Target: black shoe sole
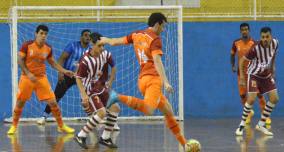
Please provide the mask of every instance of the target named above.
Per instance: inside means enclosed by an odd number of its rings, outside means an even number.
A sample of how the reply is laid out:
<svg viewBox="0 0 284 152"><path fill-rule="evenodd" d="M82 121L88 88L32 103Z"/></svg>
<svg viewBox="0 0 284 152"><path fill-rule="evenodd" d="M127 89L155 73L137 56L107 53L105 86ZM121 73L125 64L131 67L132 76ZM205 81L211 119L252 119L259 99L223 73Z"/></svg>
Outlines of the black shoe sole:
<svg viewBox="0 0 284 152"><path fill-rule="evenodd" d="M99 143L109 148L113 149L117 149L119 147L117 146L109 145L104 142L100 140Z"/></svg>
<svg viewBox="0 0 284 152"><path fill-rule="evenodd" d="M88 146L79 142L77 137L78 136L74 137L74 139L79 145L81 147L85 149L88 149Z"/></svg>

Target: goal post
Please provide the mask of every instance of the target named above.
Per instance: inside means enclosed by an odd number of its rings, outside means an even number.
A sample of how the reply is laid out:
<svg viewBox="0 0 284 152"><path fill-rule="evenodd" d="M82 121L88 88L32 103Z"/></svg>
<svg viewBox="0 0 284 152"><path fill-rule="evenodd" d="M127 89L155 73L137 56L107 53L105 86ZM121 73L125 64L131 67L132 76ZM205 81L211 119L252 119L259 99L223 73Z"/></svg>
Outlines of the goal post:
<svg viewBox="0 0 284 152"><path fill-rule="evenodd" d="M173 107L175 116L180 120L184 120L183 103L183 47L182 6L15 6L11 8L10 15L11 46L12 82L12 109L15 105L18 86L18 80L21 72L17 62L17 54L19 49L23 43L28 40L34 39L35 27L40 24L44 24L49 27L49 31L47 41L53 48L53 55L57 60L67 44L73 41L79 41L81 29L89 29L100 33L104 36L111 37L118 37L125 36L131 32L137 30L141 30L147 28L147 20L150 14L154 12L163 12L168 18L168 23L162 35L161 34L164 55L163 60L165 67L166 73L175 90L174 94L168 94L164 91ZM112 53L117 66L117 73L113 88L119 93L136 96L142 98L137 86L137 79L139 71L139 66L136 60L135 54L132 46L123 46L117 47L106 46L106 49ZM72 86L59 103L64 119L70 120L77 119L84 119L86 116L81 107L80 100L80 95L76 86ZM34 94L31 99L26 103L21 120L35 120L42 116L46 104L38 101ZM157 112L152 116L144 116L140 113L120 104L122 110L120 119L139 119L152 120L163 119L162 113ZM46 72L50 83L54 91L57 81L57 72L48 65ZM5 121L11 121L10 117Z"/></svg>

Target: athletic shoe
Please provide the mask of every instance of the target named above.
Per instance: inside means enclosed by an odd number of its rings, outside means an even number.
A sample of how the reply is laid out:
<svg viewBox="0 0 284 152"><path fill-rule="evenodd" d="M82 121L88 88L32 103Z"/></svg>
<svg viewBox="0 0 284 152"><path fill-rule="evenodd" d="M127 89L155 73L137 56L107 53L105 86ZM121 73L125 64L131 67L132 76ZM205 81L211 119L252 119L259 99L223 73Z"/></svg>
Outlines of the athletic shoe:
<svg viewBox="0 0 284 152"><path fill-rule="evenodd" d="M266 128L265 126L260 126L262 125L257 124L255 128L257 129L255 130L257 130L268 136L273 136L273 133Z"/></svg>
<svg viewBox="0 0 284 152"><path fill-rule="evenodd" d="M88 149L88 147L86 143L86 137L79 137L77 134L74 139L82 148L87 149Z"/></svg>
<svg viewBox="0 0 284 152"><path fill-rule="evenodd" d="M76 132L75 131L74 129L64 124L61 128L59 127L57 128L58 132L72 133Z"/></svg>
<svg viewBox="0 0 284 152"><path fill-rule="evenodd" d="M118 146L117 145L113 143L111 138L107 139L104 139L101 137L100 136L99 143L106 146L110 148L118 148Z"/></svg>

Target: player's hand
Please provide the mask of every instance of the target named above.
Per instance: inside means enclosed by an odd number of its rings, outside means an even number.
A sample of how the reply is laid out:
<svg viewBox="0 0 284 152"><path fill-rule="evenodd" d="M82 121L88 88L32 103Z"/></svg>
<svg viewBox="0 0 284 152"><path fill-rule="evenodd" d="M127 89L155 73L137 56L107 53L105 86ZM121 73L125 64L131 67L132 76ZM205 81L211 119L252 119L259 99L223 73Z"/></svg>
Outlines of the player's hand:
<svg viewBox="0 0 284 152"><path fill-rule="evenodd" d="M61 83L64 81L64 74L60 72L58 72L58 82Z"/></svg>
<svg viewBox="0 0 284 152"><path fill-rule="evenodd" d="M113 82L109 81L107 82L106 83L106 87L108 88L112 88L112 83Z"/></svg>
<svg viewBox="0 0 284 152"><path fill-rule="evenodd" d="M65 70L63 73L65 74L63 75L66 75L71 78L74 77L75 73L69 70Z"/></svg>
<svg viewBox="0 0 284 152"><path fill-rule="evenodd" d="M242 86L246 86L245 78L244 77L240 77L240 85Z"/></svg>
<svg viewBox="0 0 284 152"><path fill-rule="evenodd" d="M164 86L167 92L169 93L173 93L174 91L172 86L168 83L164 83Z"/></svg>
<svg viewBox="0 0 284 152"><path fill-rule="evenodd" d="M89 103L88 105L89 99L88 95L85 94L81 96L82 101L82 105L87 109L89 108Z"/></svg>
<svg viewBox="0 0 284 152"><path fill-rule="evenodd" d="M237 70L236 66L232 66L232 71L234 74Z"/></svg>
<svg viewBox="0 0 284 152"><path fill-rule="evenodd" d="M27 76L32 82L36 82L37 80L37 79L34 75L33 73L29 72L28 74L27 72Z"/></svg>

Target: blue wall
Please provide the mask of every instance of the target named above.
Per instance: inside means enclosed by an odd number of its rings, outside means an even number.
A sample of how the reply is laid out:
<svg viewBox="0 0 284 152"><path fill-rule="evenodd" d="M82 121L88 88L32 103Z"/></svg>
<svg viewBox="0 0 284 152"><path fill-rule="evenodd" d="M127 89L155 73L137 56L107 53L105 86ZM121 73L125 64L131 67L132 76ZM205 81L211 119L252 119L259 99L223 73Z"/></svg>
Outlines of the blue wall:
<svg viewBox="0 0 284 152"><path fill-rule="evenodd" d="M1 64L0 71L0 85L1 83L0 90L0 95L1 99L0 104L0 120L2 120L5 116L10 115L11 115L11 105L12 107L11 101L12 97L11 88L11 67L10 43L10 36L9 25L7 24L0 24L0 35L1 33L0 40L0 50L1 54L0 59L0 66Z"/></svg>
<svg viewBox="0 0 284 152"><path fill-rule="evenodd" d="M220 117L241 116L241 107L237 84L237 76L231 72L230 59L230 50L233 41L239 37L239 26L240 22L201 22L197 23L184 23L184 82L185 116L192 116L215 117ZM272 115L284 116L284 111L280 109L284 109L284 104L281 98L284 94L284 86L282 85L284 80L284 73L283 68L284 62L283 57L284 57L282 40L284 39L283 31L284 22L250 22L251 30L251 34L254 38L259 39L259 31L262 26L271 26L274 36L279 39L280 43L279 53L276 60L276 78L280 96L280 101Z"/></svg>
<svg viewBox="0 0 284 152"><path fill-rule="evenodd" d="M240 22L198 22L196 23L184 23L184 95L185 102L184 106L185 112L185 116L214 117L224 117L241 116L241 106L237 88L237 76L231 72L230 61L230 49L233 41L239 37L239 26ZM0 24L1 38L0 36L1 50L2 53L0 61L1 68L0 69L0 85L1 83L0 92L1 97L0 116L0 121L7 115L11 116L11 78L10 53L9 26L6 24ZM284 111L280 110L284 108L284 104L281 100L281 98L284 94L283 82L284 80L284 73L282 65L284 65L284 60L280 60L284 57L283 51L284 45L282 45L282 41L284 38L284 28L284 22L250 22L251 26L251 33L253 37L258 39L260 26L271 26L273 31L274 36L278 38L280 42L280 50L276 61L277 75L277 82L280 96L280 101L275 110L272 116L284 116Z"/></svg>

